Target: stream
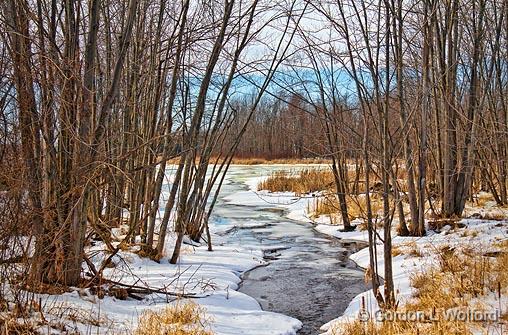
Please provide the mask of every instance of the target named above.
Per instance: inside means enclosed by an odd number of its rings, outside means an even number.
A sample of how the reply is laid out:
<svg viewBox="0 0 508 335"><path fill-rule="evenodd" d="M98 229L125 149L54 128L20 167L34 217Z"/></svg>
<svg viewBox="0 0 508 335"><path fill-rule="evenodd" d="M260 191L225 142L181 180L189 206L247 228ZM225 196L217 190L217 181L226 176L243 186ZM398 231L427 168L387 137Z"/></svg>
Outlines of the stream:
<svg viewBox="0 0 508 335"><path fill-rule="evenodd" d="M259 267L245 273L239 291L249 295L257 300L264 310L286 314L302 321L304 327L297 333L304 335L319 334L320 325L340 316L354 297L367 289L364 279L364 273L349 259L349 255L364 247L360 242L341 240L320 233L313 229L312 224L287 219L285 209L275 203L266 202L251 204L247 203L243 204L231 203L224 199L240 191L248 191L247 179L262 175L267 175L276 169L284 169L280 166L272 167L266 166L233 166L228 173L227 182L221 190L220 198L215 208L212 224L216 226L231 227L222 233L226 244L239 244L243 247L263 248L265 260L270 263L266 266Z"/></svg>

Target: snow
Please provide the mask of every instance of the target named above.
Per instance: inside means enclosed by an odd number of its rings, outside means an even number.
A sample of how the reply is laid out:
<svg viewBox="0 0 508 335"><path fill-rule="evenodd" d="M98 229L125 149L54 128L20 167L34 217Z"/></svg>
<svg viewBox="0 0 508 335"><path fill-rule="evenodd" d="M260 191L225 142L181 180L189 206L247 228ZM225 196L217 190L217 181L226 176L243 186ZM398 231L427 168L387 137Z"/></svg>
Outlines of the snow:
<svg viewBox="0 0 508 335"><path fill-rule="evenodd" d="M342 239L362 241L368 241L368 234L366 230L362 230L358 229L349 232L345 232L341 231L342 226L321 223L316 225L315 229L320 232L328 235L336 237ZM350 223L353 225L357 225L361 223L355 220Z"/></svg>
<svg viewBox="0 0 508 335"><path fill-rule="evenodd" d="M479 250L487 251L494 250L493 244L508 238L508 221L479 220L475 219L465 219L461 221L466 227L453 230L448 226L444 227L440 233L429 232L427 236L421 237L406 237L394 236L393 241L393 247L405 249L404 253L393 257L393 274L396 296L400 306L411 299L413 290L410 284L410 279L413 274L421 272L438 264L438 250L442 247L447 246L458 249L474 245ZM361 308L362 299L367 302L365 308L370 315L374 315L380 309L371 290L360 294L353 299L342 316L323 325L321 329L328 335L334 334L333 329L340 329L341 324L357 319ZM350 256L352 260L356 262L360 267L367 268L369 264L368 247ZM482 297L481 301L494 310L499 307L499 301L493 297ZM384 263L381 248L378 248L378 266L380 275L384 273ZM342 238L346 237L351 238L352 233L340 233L328 227L330 234ZM419 255L412 255L408 252L410 248L418 251ZM508 306L508 301L504 301L502 306ZM383 293L383 285L379 289ZM321 230L325 232L326 228Z"/></svg>
<svg viewBox="0 0 508 335"><path fill-rule="evenodd" d="M295 334L302 324L298 320L281 314L263 311L255 299L236 291L241 281L241 274L255 267L267 265L263 258L263 246L241 241L235 244L222 245L223 235L237 228L259 227L260 223L255 221L237 223L211 222L211 229L215 243L213 252L208 252L205 247L186 239L178 264L172 265L167 262L176 237L170 232L166 240L165 255L158 263L134 254L136 247L126 251L120 251L112 260L115 266L104 270L105 277L125 284L196 295L192 300L204 308L211 330L216 334L288 335ZM127 334L136 328L138 317L146 310L156 310L177 302L173 297L160 293L147 294L141 301L130 298L124 301L107 295L101 300L87 289L75 288L72 292L56 295L39 295L46 320L61 322L84 334ZM460 248L465 245L478 244L485 250L492 249L492 244L507 238L508 221L498 221L475 219L466 219L462 221L470 234L464 234L465 228L452 230L449 226L442 229L440 233L430 233L424 237L393 237L393 245L397 248L419 250L419 257L406 252L393 258L393 273L397 299L401 305L412 297L410 282L411 274L424 270L437 262L435 250L444 245ZM239 204L261 208L268 205L281 208L289 219L315 224L316 231L342 239L368 241L367 232L358 229L351 232L341 232L340 226L328 224L327 217L311 218L306 211L319 193L298 197L291 193L272 193L265 191L257 191L257 186L273 169L258 170L259 175L242 180L248 188L222 197L226 203ZM355 297L341 316L323 325L321 329L324 334L331 335L333 330L345 322L357 319L363 301L372 316L379 308L371 290ZM93 262L98 268L105 255L105 246L99 243L87 249ZM369 263L368 247L350 256L361 268L367 268ZM500 210L493 207L480 210L468 207L466 211L483 215ZM482 298L483 303L496 307L499 303L495 296ZM384 266L381 248L378 248L379 274L383 273ZM122 229L114 229L114 236L122 237ZM167 196L170 187L166 184L162 194ZM47 333L59 333L54 329L41 329ZM231 184L231 177L227 177L225 185ZM508 306L508 301L502 301L503 306Z"/></svg>
<svg viewBox="0 0 508 335"><path fill-rule="evenodd" d="M122 252L114 259L117 263L121 258L126 264L120 268L107 269L105 274L107 278L138 286L163 287L170 284L169 290L174 292L177 287L183 294L195 293L202 298L192 299L205 309L206 317L210 319L211 330L216 334L294 334L301 324L298 320L280 314L262 311L259 304L252 298L236 291L241 280L240 273L265 263L261 259L261 252L254 252L219 246L212 252L206 251L204 247L196 247L184 246L183 255L179 263L175 265L168 264L167 259L162 259L160 264L137 256L129 252ZM60 310L80 310L89 315L86 319L103 319L100 328L89 324L76 323L74 327L82 333L118 334L135 328L140 314L147 309L155 310L167 306L169 297L164 294L152 294L139 301L133 299L121 300L108 296L101 300L94 295L89 294L88 290L78 290L55 296L41 295L42 299L52 312L53 316L57 317Z"/></svg>
<svg viewBox="0 0 508 335"><path fill-rule="evenodd" d="M411 276L424 271L438 264L438 250L444 246L458 249L469 246L475 246L476 250L492 251L496 249L492 244L508 239L508 219L503 221L475 219L463 219L461 222L465 227L454 229L447 225L438 233L430 231L425 237L404 237L396 236L395 229L392 233L393 238L392 243L394 248L404 249L404 253L393 257L392 261L394 285L398 303L400 307L412 298L413 292L410 282ZM298 197L291 193L256 191L257 186L264 177L256 177L248 181L250 190L231 196L229 200L236 203L260 205L264 202L269 202L287 210L286 218L314 224L317 231L338 238L347 240L368 241L368 231L358 229L350 232L341 231L341 225L327 224L330 220L328 216L323 216L316 218L311 218L307 210L317 194ZM366 310L372 316L380 309L372 291L371 289L358 295L351 301L342 316L330 321L322 326L323 335L337 334L337 330L341 330L341 325L358 319L363 303ZM508 209L496 207L494 201L488 201L481 208L469 205L465 208L465 216L494 217L508 217ZM496 310L501 306L505 312L508 305L508 298L504 297L500 303L495 294L477 299L489 310ZM369 253L368 248L363 248L349 257L360 267L366 269L369 265ZM377 248L378 270L381 275L385 272L382 247ZM493 326L489 333L494 334L498 330ZM355 225L361 224L361 220L356 220L351 223ZM393 227L397 227L397 220L393 220ZM410 249L415 249L416 255L411 254ZM380 293L385 289L381 285ZM480 193L479 197L485 196Z"/></svg>
<svg viewBox="0 0 508 335"><path fill-rule="evenodd" d="M205 246L182 245L182 255L177 265L168 264L167 256L158 263L141 257L129 251L121 251L112 259L116 266L105 270L105 277L129 285L165 289L169 292L178 292L188 294L196 294L197 298L192 299L203 308L211 330L216 334L260 334L287 335L294 334L301 326L301 322L293 318L280 314L264 311L254 299L242 293L235 291L241 281L241 274L250 269L267 264L262 260L262 250L248 250L236 247L216 246L213 252L207 251ZM121 300L108 296L100 299L95 295L90 294L89 290L76 289L72 292L56 295L40 295L46 313L44 318L54 321L62 321L80 333L109 334L129 333L136 328L138 317L147 309L154 310L161 309L171 303L176 303L172 296L160 293L149 294L141 301L133 299ZM79 311L82 322L65 319L69 315L69 311ZM100 254L101 245L88 250L97 252L94 260L104 259ZM100 320L100 326L91 324L85 320Z"/></svg>
<svg viewBox="0 0 508 335"><path fill-rule="evenodd" d="M185 238L178 263L174 265L168 263L175 241L174 233L168 233L164 250L164 256L159 263L136 255L139 247L135 245L126 250L119 251L112 259L113 267L104 269L104 277L123 284L155 289L165 292L192 294L192 300L203 308L209 329L215 334L232 335L244 334L253 335L294 335L302 325L299 320L285 315L262 310L260 304L252 297L237 291L243 273L253 268L267 264L263 259L264 246L239 242L222 245L223 234L236 227L230 222L211 223L212 238L214 242L213 252L207 251L206 245L200 245ZM65 325L68 331L73 330L83 334L130 334L137 326L139 316L146 310L157 310L179 302L174 296L161 293L154 293L142 296L143 300L137 300L130 297L125 300L106 295L101 299L87 289L73 288L71 292L55 295L37 294L35 300L40 300L45 319L52 325L60 324ZM101 268L101 262L108 256L106 247L101 241L92 246L88 246L86 251L96 268ZM248 192L233 195L236 200L246 197L256 198L258 207L267 204L252 192ZM128 227L113 228L113 235L120 241L125 234ZM168 197L172 175L163 186L162 193L163 199ZM60 329L45 327L39 329L44 333L61 333ZM242 223L247 227L259 225L256 221ZM164 201L162 199L159 216L163 215ZM251 180L248 187L255 187L257 180ZM231 183L230 177L226 177L225 186ZM84 265L84 272L89 269Z"/></svg>

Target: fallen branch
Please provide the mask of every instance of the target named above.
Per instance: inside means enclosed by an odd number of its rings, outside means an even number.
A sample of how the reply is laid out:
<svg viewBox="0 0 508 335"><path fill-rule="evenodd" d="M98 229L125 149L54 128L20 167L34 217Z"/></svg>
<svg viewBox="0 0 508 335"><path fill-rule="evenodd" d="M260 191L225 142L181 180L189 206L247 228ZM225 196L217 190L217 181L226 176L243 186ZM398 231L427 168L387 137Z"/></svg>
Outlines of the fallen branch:
<svg viewBox="0 0 508 335"><path fill-rule="evenodd" d="M203 298L208 297L212 294L182 293L171 292L163 289L146 287L134 285L126 284L108 279L102 278L102 284L109 284L113 286L123 287L129 294L162 294L175 297L182 298Z"/></svg>

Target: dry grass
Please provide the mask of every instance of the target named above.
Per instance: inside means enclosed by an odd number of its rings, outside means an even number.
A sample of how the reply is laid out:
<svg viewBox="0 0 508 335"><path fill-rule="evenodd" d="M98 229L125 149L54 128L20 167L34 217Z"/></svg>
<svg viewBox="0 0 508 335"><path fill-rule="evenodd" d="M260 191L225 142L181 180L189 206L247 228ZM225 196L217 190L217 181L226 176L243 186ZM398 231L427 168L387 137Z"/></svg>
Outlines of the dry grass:
<svg viewBox="0 0 508 335"><path fill-rule="evenodd" d="M314 218L324 215L329 216L331 224L340 223L340 209L335 193L335 184L332 169L322 169L314 167L305 169L301 171L278 171L274 173L258 185L258 190L267 190L273 192L292 192L298 195L307 194L312 192L323 191L323 196L318 197L308 205L308 213ZM357 171L351 169L347 170L350 193L359 193L359 195L349 194L346 200L350 220L366 219L366 199L364 195L366 191L365 181L356 177ZM476 195L474 203L469 202L464 214L465 218L472 214L479 218L487 220L506 220L508 213L505 209L497 207L491 193L481 192ZM431 208L428 202L425 202L426 216L429 220L429 230L439 231L446 225L450 225L454 228L460 228L460 217L443 219L433 210L441 208L439 200L435 200ZM370 191L373 217L381 217L383 208L382 193L382 183L378 180L378 176L372 173L370 177ZM402 196L402 204L405 215L409 215L409 205L406 197ZM400 190L405 190L407 186L405 180L399 179L398 184ZM246 161L236 161L240 164L265 164L261 161L254 160L250 163ZM394 194L389 193L390 208L394 208L395 204ZM399 178L405 176L403 169L398 171ZM360 171L360 177L364 177L364 173ZM360 229L366 228L360 224ZM469 235L474 237L473 233Z"/></svg>
<svg viewBox="0 0 508 335"><path fill-rule="evenodd" d="M494 246L502 249L508 250L508 239L504 239L506 240L502 240L494 243Z"/></svg>
<svg viewBox="0 0 508 335"><path fill-rule="evenodd" d="M33 325L28 322L30 320L24 320L27 322L19 321L18 319L10 318L4 319L0 317L0 334L19 335L36 335L40 334Z"/></svg>
<svg viewBox="0 0 508 335"><path fill-rule="evenodd" d="M147 311L142 314L139 320L138 328L135 330L134 335L164 335L168 334L175 335L212 335L211 331L207 330L207 321L203 310L196 304L192 302L179 303L159 311Z"/></svg>
<svg viewBox="0 0 508 335"><path fill-rule="evenodd" d="M413 241L408 243L407 242L406 246L408 249L408 250L407 254L412 257L422 257L423 255L422 251L419 249L416 242Z"/></svg>
<svg viewBox="0 0 508 335"><path fill-rule="evenodd" d="M234 157L231 162L232 165L268 165L279 164L283 165L308 164L330 164L331 161L328 159L316 157L316 158L277 158L271 159L260 157ZM180 156L169 160L168 161L169 164L178 164L180 160ZM211 164L216 161L218 157L212 157L210 160ZM199 161L199 157L196 158L196 162ZM222 160L223 158L219 159Z"/></svg>
<svg viewBox="0 0 508 335"><path fill-rule="evenodd" d="M242 158L238 157L232 159L232 164L237 165L255 165L268 164L266 165L275 164L318 164L329 164L331 160L323 158L301 158L303 159L295 158L289 158L269 159L256 157L248 158Z"/></svg>
<svg viewBox="0 0 508 335"><path fill-rule="evenodd" d="M475 198L476 201L472 205L480 207L484 207L489 203L495 203L495 200L492 194L491 193L483 192L479 192Z"/></svg>
<svg viewBox="0 0 508 335"><path fill-rule="evenodd" d="M348 324L341 330L332 331L332 335L373 335L416 335L420 334L431 335L468 335L473 334L467 328L465 323L458 321L451 321L444 324L439 322L435 323L415 323L402 321L377 323L372 321L366 322L356 321Z"/></svg>
<svg viewBox="0 0 508 335"><path fill-rule="evenodd" d="M334 185L333 173L329 170L311 169L305 169L296 172L280 171L275 172L265 180L258 185L258 190L267 190L271 192L293 192L297 194L303 194L331 189Z"/></svg>
<svg viewBox="0 0 508 335"><path fill-rule="evenodd" d="M349 216L353 219L358 218L367 218L367 201L365 196L360 196L356 197L352 196L347 197L348 203L348 212ZM380 213L382 213L383 207L383 201L381 196L377 195L371 195L370 199L371 201L371 207L373 215L375 216Z"/></svg>
<svg viewBox="0 0 508 335"><path fill-rule="evenodd" d="M393 246L391 252L392 256L395 257L403 254L404 253L401 247L399 246Z"/></svg>
<svg viewBox="0 0 508 335"><path fill-rule="evenodd" d="M335 183L333 173L330 169L323 169L309 168L298 171L276 171L266 179L257 185L258 190L267 190L271 192L292 192L298 195L306 194L319 191L323 191L323 196L317 197L310 204L307 209L308 213L314 218L327 214L330 218L330 223L334 224L341 221L339 217L340 209L337 197L334 193L335 187ZM361 219L367 217L367 206L365 194L361 194L357 196L351 194L346 197L348 213L350 220ZM375 182L372 187L371 194L371 206L374 217L382 215L383 205L382 196L376 190L376 185L380 182ZM350 183L354 180L355 174L355 170L349 170L348 172ZM363 193L365 187L363 181L359 181L359 191ZM393 206L393 197L391 197L391 206ZM375 180L374 174L371 178Z"/></svg>
<svg viewBox="0 0 508 335"><path fill-rule="evenodd" d="M339 204L336 196L332 194L327 194L322 197L318 197L314 200L312 205L308 208L308 212L313 214L314 217L317 217L321 215L329 215L334 214L339 212Z"/></svg>
<svg viewBox="0 0 508 335"><path fill-rule="evenodd" d="M321 215L330 215L339 212L339 205L337 197L333 194L329 193L320 198L316 198L309 210L315 218ZM367 217L367 206L366 197L363 195L358 196L348 195L346 198L348 213L350 220L365 218ZM382 212L383 208L383 202L381 197L376 195L371 195L371 206L374 216Z"/></svg>
<svg viewBox="0 0 508 335"><path fill-rule="evenodd" d="M394 245L392 248L392 256L395 257L401 255L407 255L413 257L422 257L423 255L421 251L418 247L416 243L417 242L412 241L411 242L403 243L398 245Z"/></svg>
<svg viewBox="0 0 508 335"><path fill-rule="evenodd" d="M439 265L420 273L416 273L411 276L411 285L414 289L414 294L411 300L398 311L426 312L428 316L433 315L437 321L408 322L399 320L391 322L367 322L355 321L337 328L333 334L356 335L379 334L377 335L412 334L441 335L446 334L472 334L472 330L480 324L473 321L452 320L444 317L444 311L452 309L464 310L468 308L479 310L486 310L484 306L476 302L475 298L494 292L498 296L507 294L508 282L508 242L502 242L498 246L505 248L505 252L498 253L495 257L484 257L478 247L463 248L460 252L445 245L438 251Z"/></svg>
<svg viewBox="0 0 508 335"><path fill-rule="evenodd" d="M469 306L474 298L493 292L499 294L506 294L508 285L508 253L501 253L494 257L483 257L481 251L476 248L466 248L459 253L453 249L445 246L439 252L439 265L422 273L414 274L411 278L411 284L415 289L414 301L404 307L410 310L430 310L443 308L447 309L451 308Z"/></svg>

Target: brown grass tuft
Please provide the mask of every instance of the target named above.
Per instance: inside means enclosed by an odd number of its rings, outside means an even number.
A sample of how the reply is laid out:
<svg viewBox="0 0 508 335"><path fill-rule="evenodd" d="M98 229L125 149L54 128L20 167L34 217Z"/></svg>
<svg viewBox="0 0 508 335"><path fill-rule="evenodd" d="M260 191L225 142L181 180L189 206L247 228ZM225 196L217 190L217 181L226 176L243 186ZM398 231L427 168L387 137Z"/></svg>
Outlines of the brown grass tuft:
<svg viewBox="0 0 508 335"><path fill-rule="evenodd" d="M168 334L175 335L212 335L213 333L207 329L207 323L203 309L193 302L188 302L184 303L179 303L173 306L167 307L159 311L147 311L142 314L139 320L138 328L135 330L134 335L164 335Z"/></svg>
<svg viewBox="0 0 508 335"><path fill-rule="evenodd" d="M392 256L395 257L401 255L406 255L414 257L422 257L423 255L421 251L417 246L416 242L412 241L408 242L397 245L392 246Z"/></svg>
<svg viewBox="0 0 508 335"><path fill-rule="evenodd" d="M402 311L424 312L429 318L432 314L436 321L407 322L399 320L394 321L376 322L370 321L366 322L356 321L343 325L338 326L332 333L338 335L359 335L376 334L380 335L413 334L439 335L444 334L472 334L472 330L479 326L478 322L470 321L454 320L444 317L444 311L452 309L459 309L471 308L480 311L486 307L476 303L473 299L493 292L497 295L505 295L508 290L508 252L495 253L495 257L484 257L478 246L461 249L456 249L444 246L437 250L440 264L423 272L415 273L410 278L414 293L412 299L397 310ZM395 253L402 252L400 247L394 248ZM503 243L500 247L507 247ZM412 249L411 245L407 245Z"/></svg>
<svg viewBox="0 0 508 335"><path fill-rule="evenodd" d="M393 257L395 257L403 254L403 252L401 248L399 247L401 246L393 246L392 249L391 253Z"/></svg>
<svg viewBox="0 0 508 335"><path fill-rule="evenodd" d="M258 185L258 190L267 190L271 192L293 192L297 194L302 194L333 189L334 183L333 173L328 170L312 169L305 169L296 172L286 171L279 171L275 172L265 180Z"/></svg>
<svg viewBox="0 0 508 335"><path fill-rule="evenodd" d="M19 335L36 335L41 334L35 328L35 327L28 322L21 322L17 319L11 318L3 319L5 318L0 318L0 334Z"/></svg>
<svg viewBox="0 0 508 335"><path fill-rule="evenodd" d="M340 208L337 197L333 193L329 193L321 197L315 199L313 205L310 209L310 212L316 217L323 215L328 215L338 213ZM366 197L363 195L358 196L348 195L346 199L348 209L348 213L350 220L365 218L367 217L367 208ZM374 217L383 210L383 206L382 198L378 196L371 196L371 206Z"/></svg>
<svg viewBox="0 0 508 335"><path fill-rule="evenodd" d="M345 325L342 329L332 330L332 335L369 335L373 334L380 335L416 335L420 334L431 335L468 335L473 334L466 327L466 323L455 321L451 321L444 324L439 322L435 323L417 323L402 321L377 323L373 321L363 322L359 321L355 321Z"/></svg>

